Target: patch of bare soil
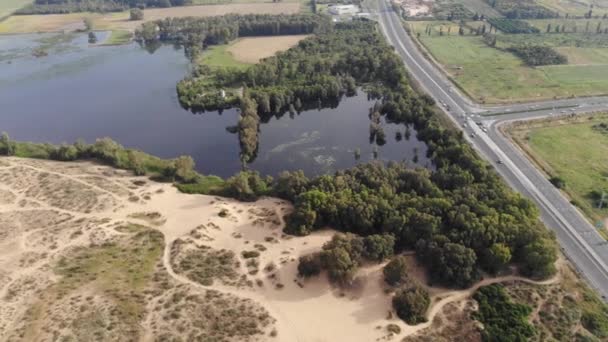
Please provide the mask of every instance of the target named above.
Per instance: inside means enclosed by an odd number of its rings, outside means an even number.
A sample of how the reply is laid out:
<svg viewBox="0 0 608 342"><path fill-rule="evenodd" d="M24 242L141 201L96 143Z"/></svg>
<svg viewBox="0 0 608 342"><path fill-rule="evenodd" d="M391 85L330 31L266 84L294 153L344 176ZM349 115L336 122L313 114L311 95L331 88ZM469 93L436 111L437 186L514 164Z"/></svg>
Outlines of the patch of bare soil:
<svg viewBox="0 0 608 342"><path fill-rule="evenodd" d="M284 51L296 45L300 41L309 36L303 35L292 35L290 36L256 37L244 38L231 45L227 50L231 53L236 60L246 63L257 63L262 59L273 56L280 51Z"/></svg>
<svg viewBox="0 0 608 342"><path fill-rule="evenodd" d="M432 304L427 315L429 322L412 327L397 319L391 308L391 297L383 283L382 264L362 266L351 288L337 288L330 285L325 275L307 281L297 277L297 261L300 256L319 251L335 232L327 230L296 238L282 234L284 216L292 210L290 203L267 197L251 204L218 197L181 194L170 184L156 182L88 162L67 163L0 157L0 341L133 341L179 340L246 341L370 341L409 338L414 341L478 340L479 334L476 323L469 318L475 307L470 297L478 287L498 282L505 283L515 300L534 303L533 322L545 335L560 339L582 329L565 318L584 294L573 280L562 285L559 278L539 284L516 276L487 279L469 289L457 291L431 287ZM411 275L424 283L424 272L409 256ZM563 322L568 334L550 322Z"/></svg>

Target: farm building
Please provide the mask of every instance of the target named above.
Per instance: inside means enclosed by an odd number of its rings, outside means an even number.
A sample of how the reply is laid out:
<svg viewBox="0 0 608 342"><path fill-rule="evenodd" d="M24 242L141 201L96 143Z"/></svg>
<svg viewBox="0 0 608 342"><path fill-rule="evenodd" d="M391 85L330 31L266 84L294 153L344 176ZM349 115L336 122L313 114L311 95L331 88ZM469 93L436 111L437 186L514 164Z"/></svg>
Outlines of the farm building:
<svg viewBox="0 0 608 342"><path fill-rule="evenodd" d="M332 5L328 7L328 10L330 14L335 15L353 15L359 12L359 7L356 5L351 4L347 5Z"/></svg>

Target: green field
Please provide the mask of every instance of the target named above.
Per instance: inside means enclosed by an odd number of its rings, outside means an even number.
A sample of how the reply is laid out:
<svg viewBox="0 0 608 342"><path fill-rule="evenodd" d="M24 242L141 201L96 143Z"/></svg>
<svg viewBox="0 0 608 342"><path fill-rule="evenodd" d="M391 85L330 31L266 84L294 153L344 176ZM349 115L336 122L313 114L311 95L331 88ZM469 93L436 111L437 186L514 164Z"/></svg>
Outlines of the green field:
<svg viewBox="0 0 608 342"><path fill-rule="evenodd" d="M119 45L126 44L130 42L133 36L131 32L122 30L112 30L110 36L106 41L102 42L102 45Z"/></svg>
<svg viewBox="0 0 608 342"><path fill-rule="evenodd" d="M250 64L245 63L235 60L232 54L227 50L230 46L238 41L238 40L230 44L224 45L212 46L204 51L201 57L198 62L208 65L212 67L230 67L245 68L249 66Z"/></svg>
<svg viewBox="0 0 608 342"><path fill-rule="evenodd" d="M461 89L476 101L484 103L501 103L519 101L530 101L548 99L556 97L585 96L608 94L608 35L560 34L497 34L497 48L491 47L484 43L481 36L471 35L468 27L476 27L481 22L467 22L464 36L458 35L458 23L436 21L434 22L414 22L410 23L415 35L420 34L419 40L436 60L453 79ZM528 67L516 56L504 49L512 46L526 43L533 44L552 45L569 58L569 65ZM431 36L425 33L426 26L431 24L432 32ZM438 33L443 30L443 37Z"/></svg>
<svg viewBox="0 0 608 342"><path fill-rule="evenodd" d="M603 15L604 13L608 13L608 2L601 0L537 0L535 1L545 7L558 12L562 14L566 14L572 15L581 16L588 12L590 8L590 4L594 6L594 15Z"/></svg>
<svg viewBox="0 0 608 342"><path fill-rule="evenodd" d="M8 16L18 9L24 6L33 2L33 0L1 0L0 3L0 20Z"/></svg>
<svg viewBox="0 0 608 342"><path fill-rule="evenodd" d="M560 32L562 26L565 26L565 33L585 33L588 28L588 33L595 35L598 23L599 23L602 30L608 27L608 20L604 19L537 19L535 20L524 20L532 26L538 28L541 32L546 33L548 25L551 24L551 30L554 31L556 26L560 26Z"/></svg>
<svg viewBox="0 0 608 342"><path fill-rule="evenodd" d="M601 123L608 123L608 114L591 116L579 119L575 122L565 122L537 123L530 127L517 128L513 130L514 137L550 175L560 177L565 180L565 190L568 194L593 222L604 221L608 216L608 157L608 131L599 131L592 126ZM601 199L601 192L606 190L606 201L603 205L603 209L598 209L599 197L590 195L594 190L599 192Z"/></svg>

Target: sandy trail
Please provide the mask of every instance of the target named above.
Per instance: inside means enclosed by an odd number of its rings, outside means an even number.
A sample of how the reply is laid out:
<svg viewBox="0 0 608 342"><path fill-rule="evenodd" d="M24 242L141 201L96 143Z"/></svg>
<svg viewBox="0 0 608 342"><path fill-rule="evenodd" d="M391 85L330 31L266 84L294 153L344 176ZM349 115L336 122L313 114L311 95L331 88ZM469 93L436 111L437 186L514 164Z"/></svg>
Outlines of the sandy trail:
<svg viewBox="0 0 608 342"><path fill-rule="evenodd" d="M109 168L89 163L78 163L83 169L63 172L64 163L24 160L13 158L2 159L10 166L0 166L0 174L21 166L39 173L45 172L74 182L112 200L112 204L87 212L56 207L45 195L39 199L28 197L26 189L17 189L8 184L0 184L0 188L15 193L11 203L0 205L0 215L24 215L33 210L48 211L70 217L69 222L94 221L94 226L81 237L72 239L65 234L57 236L54 249L36 239L46 227L27 230L20 221L16 222L12 234L21 233L3 240L0 226L0 299L4 297L11 285L24 278L35 278L39 282L52 281L53 275L48 265L66 250L75 246L86 246L93 233L103 233L102 239L122 234L112 228L121 223L132 222L149 226L163 233L165 241L162 263L168 275L176 282L200 291L213 290L240 298L248 299L264 307L275 320L278 337L265 339L284 342L358 341L372 341L389 338L385 328L388 323L400 325L402 331L398 338L414 334L430 326L434 319L448 304L466 300L480 287L496 283L518 281L540 285L548 285L560 281L558 277L540 282L513 275L486 279L467 289L457 291L439 288L429 288L433 300L427 314L428 322L412 327L395 318L388 318L391 307L391 295L386 293L382 273L383 264L362 266L357 276L356 284L350 290L331 287L325 275L305 281L297 278L297 257L320 250L335 232L331 230L319 231L305 237L292 237L281 234L285 223L283 216L292 210L290 203L274 198L264 198L252 203L244 203L229 199L211 196L182 194L170 184L152 182L144 178L111 173ZM174 242L179 239L188 239L199 245L205 245L217 250L225 249L233 251L240 263L239 273L258 286L230 286L215 280L213 285L205 286L176 271L171 261ZM28 296L25 291L22 299L11 303L9 310L0 308L0 341L3 337L2 327L10 326L27 308ZM264 245L259 257L259 273L250 274L240 252L253 250L256 245ZM19 261L25 254L41 252L49 254L32 264L19 266ZM153 340L150 327L152 316L148 315L141 324L144 342ZM159 213L163 221L153 222L132 216L137 213ZM123 188L118 192L107 184L91 182L86 176L102 176L108 181ZM422 269L412 267L411 276L425 283ZM202 226L208 240L193 237L192 230ZM146 186L132 187L127 185L135 181L145 181ZM271 263L276 265L272 274L263 268ZM132 195L149 198L145 200L129 201ZM223 210L229 213L227 217L220 217L218 213ZM27 200L27 204L23 206L18 203Z"/></svg>

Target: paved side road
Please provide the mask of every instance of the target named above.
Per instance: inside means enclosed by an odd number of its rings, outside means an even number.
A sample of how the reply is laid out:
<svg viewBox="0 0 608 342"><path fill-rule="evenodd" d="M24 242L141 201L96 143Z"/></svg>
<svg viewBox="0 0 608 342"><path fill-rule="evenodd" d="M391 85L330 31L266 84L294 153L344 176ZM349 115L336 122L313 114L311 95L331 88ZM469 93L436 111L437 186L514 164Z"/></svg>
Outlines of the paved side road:
<svg viewBox="0 0 608 342"><path fill-rule="evenodd" d="M381 28L389 43L393 45L405 64L409 72L420 84L443 108L451 119L465 132L465 136L477 151L491 163L510 186L535 202L540 209L543 222L554 231L565 255L570 259L580 272L605 300L608 296L608 247L603 239L591 225L523 154L523 153L499 132L496 127L501 123L508 120L536 117L559 114L585 112L607 108L605 98L583 99L573 99L533 104L521 104L487 109L495 116L483 117L471 113L483 111L482 107L472 103L453 88L445 76L431 63L422 54L403 28L400 20L385 0L377 0L376 14ZM532 106L546 106L538 108L531 112L526 111ZM557 109L568 105L568 109Z"/></svg>

